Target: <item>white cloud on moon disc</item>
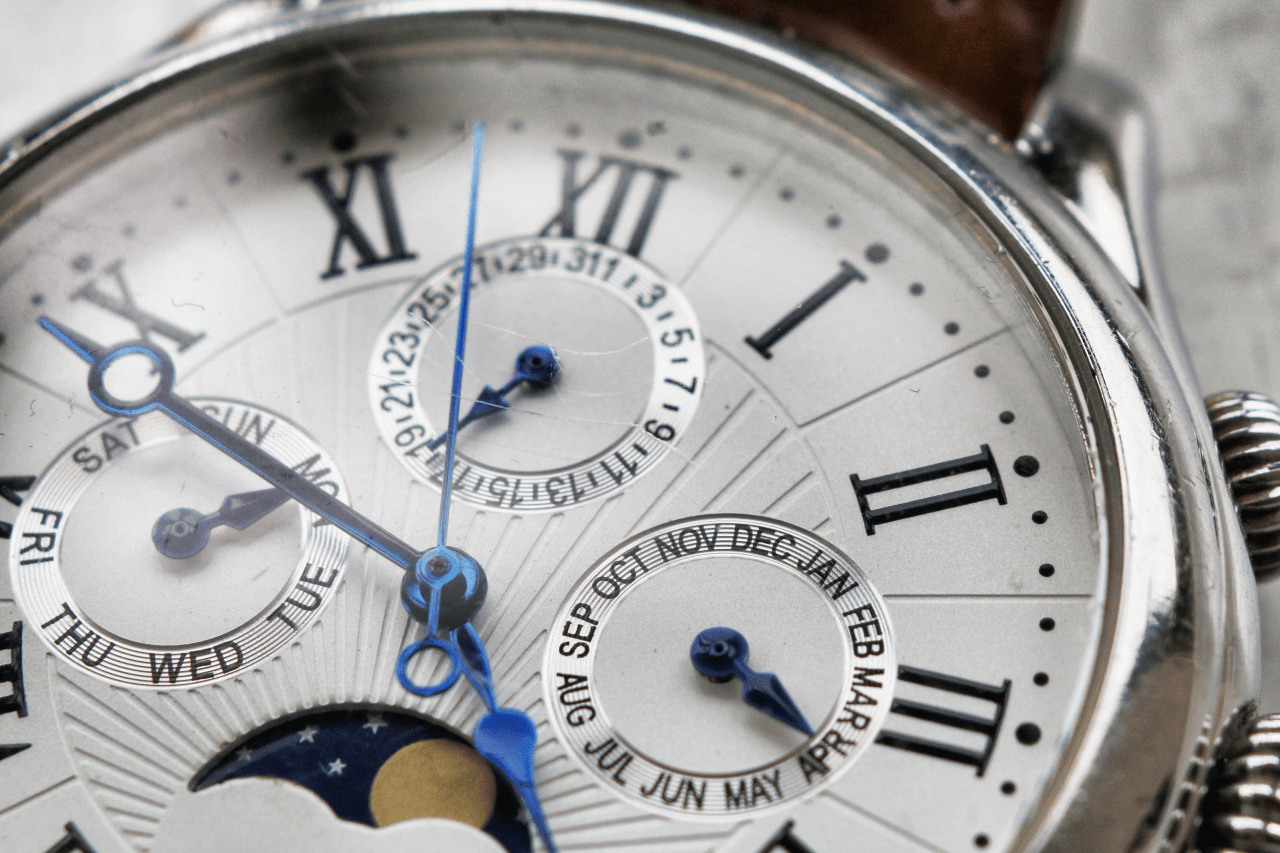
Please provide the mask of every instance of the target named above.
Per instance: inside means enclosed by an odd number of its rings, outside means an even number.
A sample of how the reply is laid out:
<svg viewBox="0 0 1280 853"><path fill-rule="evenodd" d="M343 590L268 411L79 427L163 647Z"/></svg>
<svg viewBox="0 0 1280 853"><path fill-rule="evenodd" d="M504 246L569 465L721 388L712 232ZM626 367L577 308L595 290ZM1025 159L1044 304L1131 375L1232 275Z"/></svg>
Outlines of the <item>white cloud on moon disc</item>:
<svg viewBox="0 0 1280 853"><path fill-rule="evenodd" d="M297 850L309 853L423 853L507 853L491 836L470 826L448 819L417 819L378 829L338 819L323 801L301 786L279 779L243 778L226 781L196 793L183 789L167 808L151 849L152 853L275 853L285 850Z"/></svg>

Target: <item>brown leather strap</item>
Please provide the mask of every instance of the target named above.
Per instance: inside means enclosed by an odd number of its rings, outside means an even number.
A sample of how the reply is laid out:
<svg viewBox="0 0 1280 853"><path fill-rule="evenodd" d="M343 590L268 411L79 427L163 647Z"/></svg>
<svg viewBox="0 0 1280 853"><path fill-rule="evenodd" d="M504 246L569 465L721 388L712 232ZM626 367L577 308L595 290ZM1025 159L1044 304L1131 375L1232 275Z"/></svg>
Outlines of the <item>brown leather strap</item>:
<svg viewBox="0 0 1280 853"><path fill-rule="evenodd" d="M1071 0L689 0L693 4L714 9L776 29L793 31L802 38L851 55L869 53L889 62L964 108L1011 139L1019 133L1052 60Z"/></svg>

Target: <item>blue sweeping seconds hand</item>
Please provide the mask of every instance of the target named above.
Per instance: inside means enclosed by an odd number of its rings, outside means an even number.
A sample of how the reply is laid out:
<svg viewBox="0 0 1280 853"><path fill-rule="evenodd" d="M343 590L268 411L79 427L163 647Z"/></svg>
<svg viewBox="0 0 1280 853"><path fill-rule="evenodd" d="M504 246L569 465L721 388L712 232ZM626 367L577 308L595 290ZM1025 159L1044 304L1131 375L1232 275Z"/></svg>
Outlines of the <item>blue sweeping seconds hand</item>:
<svg viewBox="0 0 1280 853"><path fill-rule="evenodd" d="M468 620L449 634L452 650L435 638L440 599L447 579L471 566L480 571L468 555L447 546L448 521L452 490L467 335L483 135L483 125L473 127L471 185L456 342L442 486L437 545L418 565L418 581L429 590L428 637L404 650L397 661L397 675L403 687L419 695L432 695L453 682L421 688L408 678L406 668L409 659L425 647L439 647L453 655L460 652L461 667L489 711L478 721L472 737L476 750L508 779L525 805L549 853L557 852L539 800L534 779L534 753L537 741L537 726L524 712L498 706L494 695L489 660L480 637ZM504 393L523 380L517 360L517 378L496 395L505 408ZM467 422L499 409L492 407L489 411L472 408ZM421 600L414 596L413 608L405 598L411 613ZM413 592L406 583L402 588L407 597Z"/></svg>

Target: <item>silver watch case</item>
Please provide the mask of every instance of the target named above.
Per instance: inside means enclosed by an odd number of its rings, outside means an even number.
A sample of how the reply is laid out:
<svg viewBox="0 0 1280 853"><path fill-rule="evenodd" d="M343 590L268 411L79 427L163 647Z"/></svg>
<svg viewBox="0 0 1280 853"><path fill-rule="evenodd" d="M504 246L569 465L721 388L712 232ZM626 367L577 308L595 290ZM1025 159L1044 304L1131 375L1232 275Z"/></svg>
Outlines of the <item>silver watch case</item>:
<svg viewBox="0 0 1280 853"><path fill-rule="evenodd" d="M533 40L569 26L590 27L620 43L661 40L669 50L709 49L782 74L830 111L854 113L905 148L952 187L1004 243L1024 270L1083 406L1078 416L1096 468L1101 549L1109 564L1102 640L1091 683L1047 794L1025 823L1011 850L1097 852L1180 850L1196 827L1196 814L1215 749L1250 712L1258 690L1259 644L1254 581L1205 414L1156 271L1147 214L1146 141L1141 115L1122 91L1094 75L1068 70L1048 87L1022 138L1014 145L897 74L725 20L674 8L587 0L405 0L327 3L252 0L226 4L182 33L136 74L61 112L0 148L0 235L6 232L75 175L154 130L157 116L182 112L182 83L198 75L230 80L245 57L256 63L338 38L375 38L381 22L392 18L397 32L447 33L484 28Z"/></svg>

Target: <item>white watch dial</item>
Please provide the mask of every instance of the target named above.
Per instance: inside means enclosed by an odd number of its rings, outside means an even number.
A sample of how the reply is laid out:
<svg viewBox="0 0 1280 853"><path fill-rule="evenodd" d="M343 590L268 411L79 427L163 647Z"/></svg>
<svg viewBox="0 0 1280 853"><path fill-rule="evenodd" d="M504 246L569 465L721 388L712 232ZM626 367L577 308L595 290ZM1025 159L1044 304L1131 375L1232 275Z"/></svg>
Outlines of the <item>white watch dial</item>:
<svg viewBox="0 0 1280 853"><path fill-rule="evenodd" d="M0 644L21 668L0 669L0 847L38 853L70 837L66 850L192 850L220 831L241 850L258 834L218 828L230 808L258 827L282 808L335 848L526 852L542 845L511 789L467 744L483 706L465 681L430 699L408 694L395 679L396 655L423 632L400 605L400 570L295 506L244 526L214 529L198 565L171 568L148 536L161 505L213 513L223 496L268 487L154 412L170 461L111 475L154 452L140 439L92 479L94 513L82 511L64 477L120 427L89 399L83 362L35 322L45 315L107 347L141 337L174 357L178 393L275 413L306 441L280 457L307 476L328 470L341 499L419 549L434 544L442 425L449 397L458 259L466 220L469 125L486 124L474 303L462 408L518 379L514 359L531 345L550 348L563 371L545 384L515 381L501 405L460 428L452 533L487 573L489 597L474 622L490 653L498 704L524 710L539 724L534 777L550 830L561 849L747 853L871 851L1006 850L1042 800L1086 699L1105 611L1095 454L1081 425L1075 377L1012 255L937 175L861 120L823 104L787 78L683 41L600 26L525 31L509 20L462 16L436 26L397 22L326 34L324 50L256 48L251 59L204 71L102 122L0 198L0 472L8 501L10 575L0 580ZM593 626L573 616L603 565L645 530L677 534L724 515L769 531L754 552L675 560L611 602L587 670L554 667L555 650ZM781 728L741 698L741 684L713 685L696 671L688 650L703 620L748 638L753 671L778 676L816 734ZM83 642L50 621L59 571L87 629L137 645L138 664L121 676L83 663ZM600 681L600 731L572 725L575 695L560 674ZM224 672L215 651L252 625L288 629ZM859 646L884 633L879 686L858 688ZM425 683L448 669L443 656L417 655L409 675ZM42 537L41 512L62 511L57 542ZM87 541L108 541L89 577ZM322 579L314 602L287 590ZM171 653L180 678L148 665ZM784 557L770 551L785 533L798 542ZM796 553L841 555L805 568ZM271 617L289 599L303 609Z"/></svg>

